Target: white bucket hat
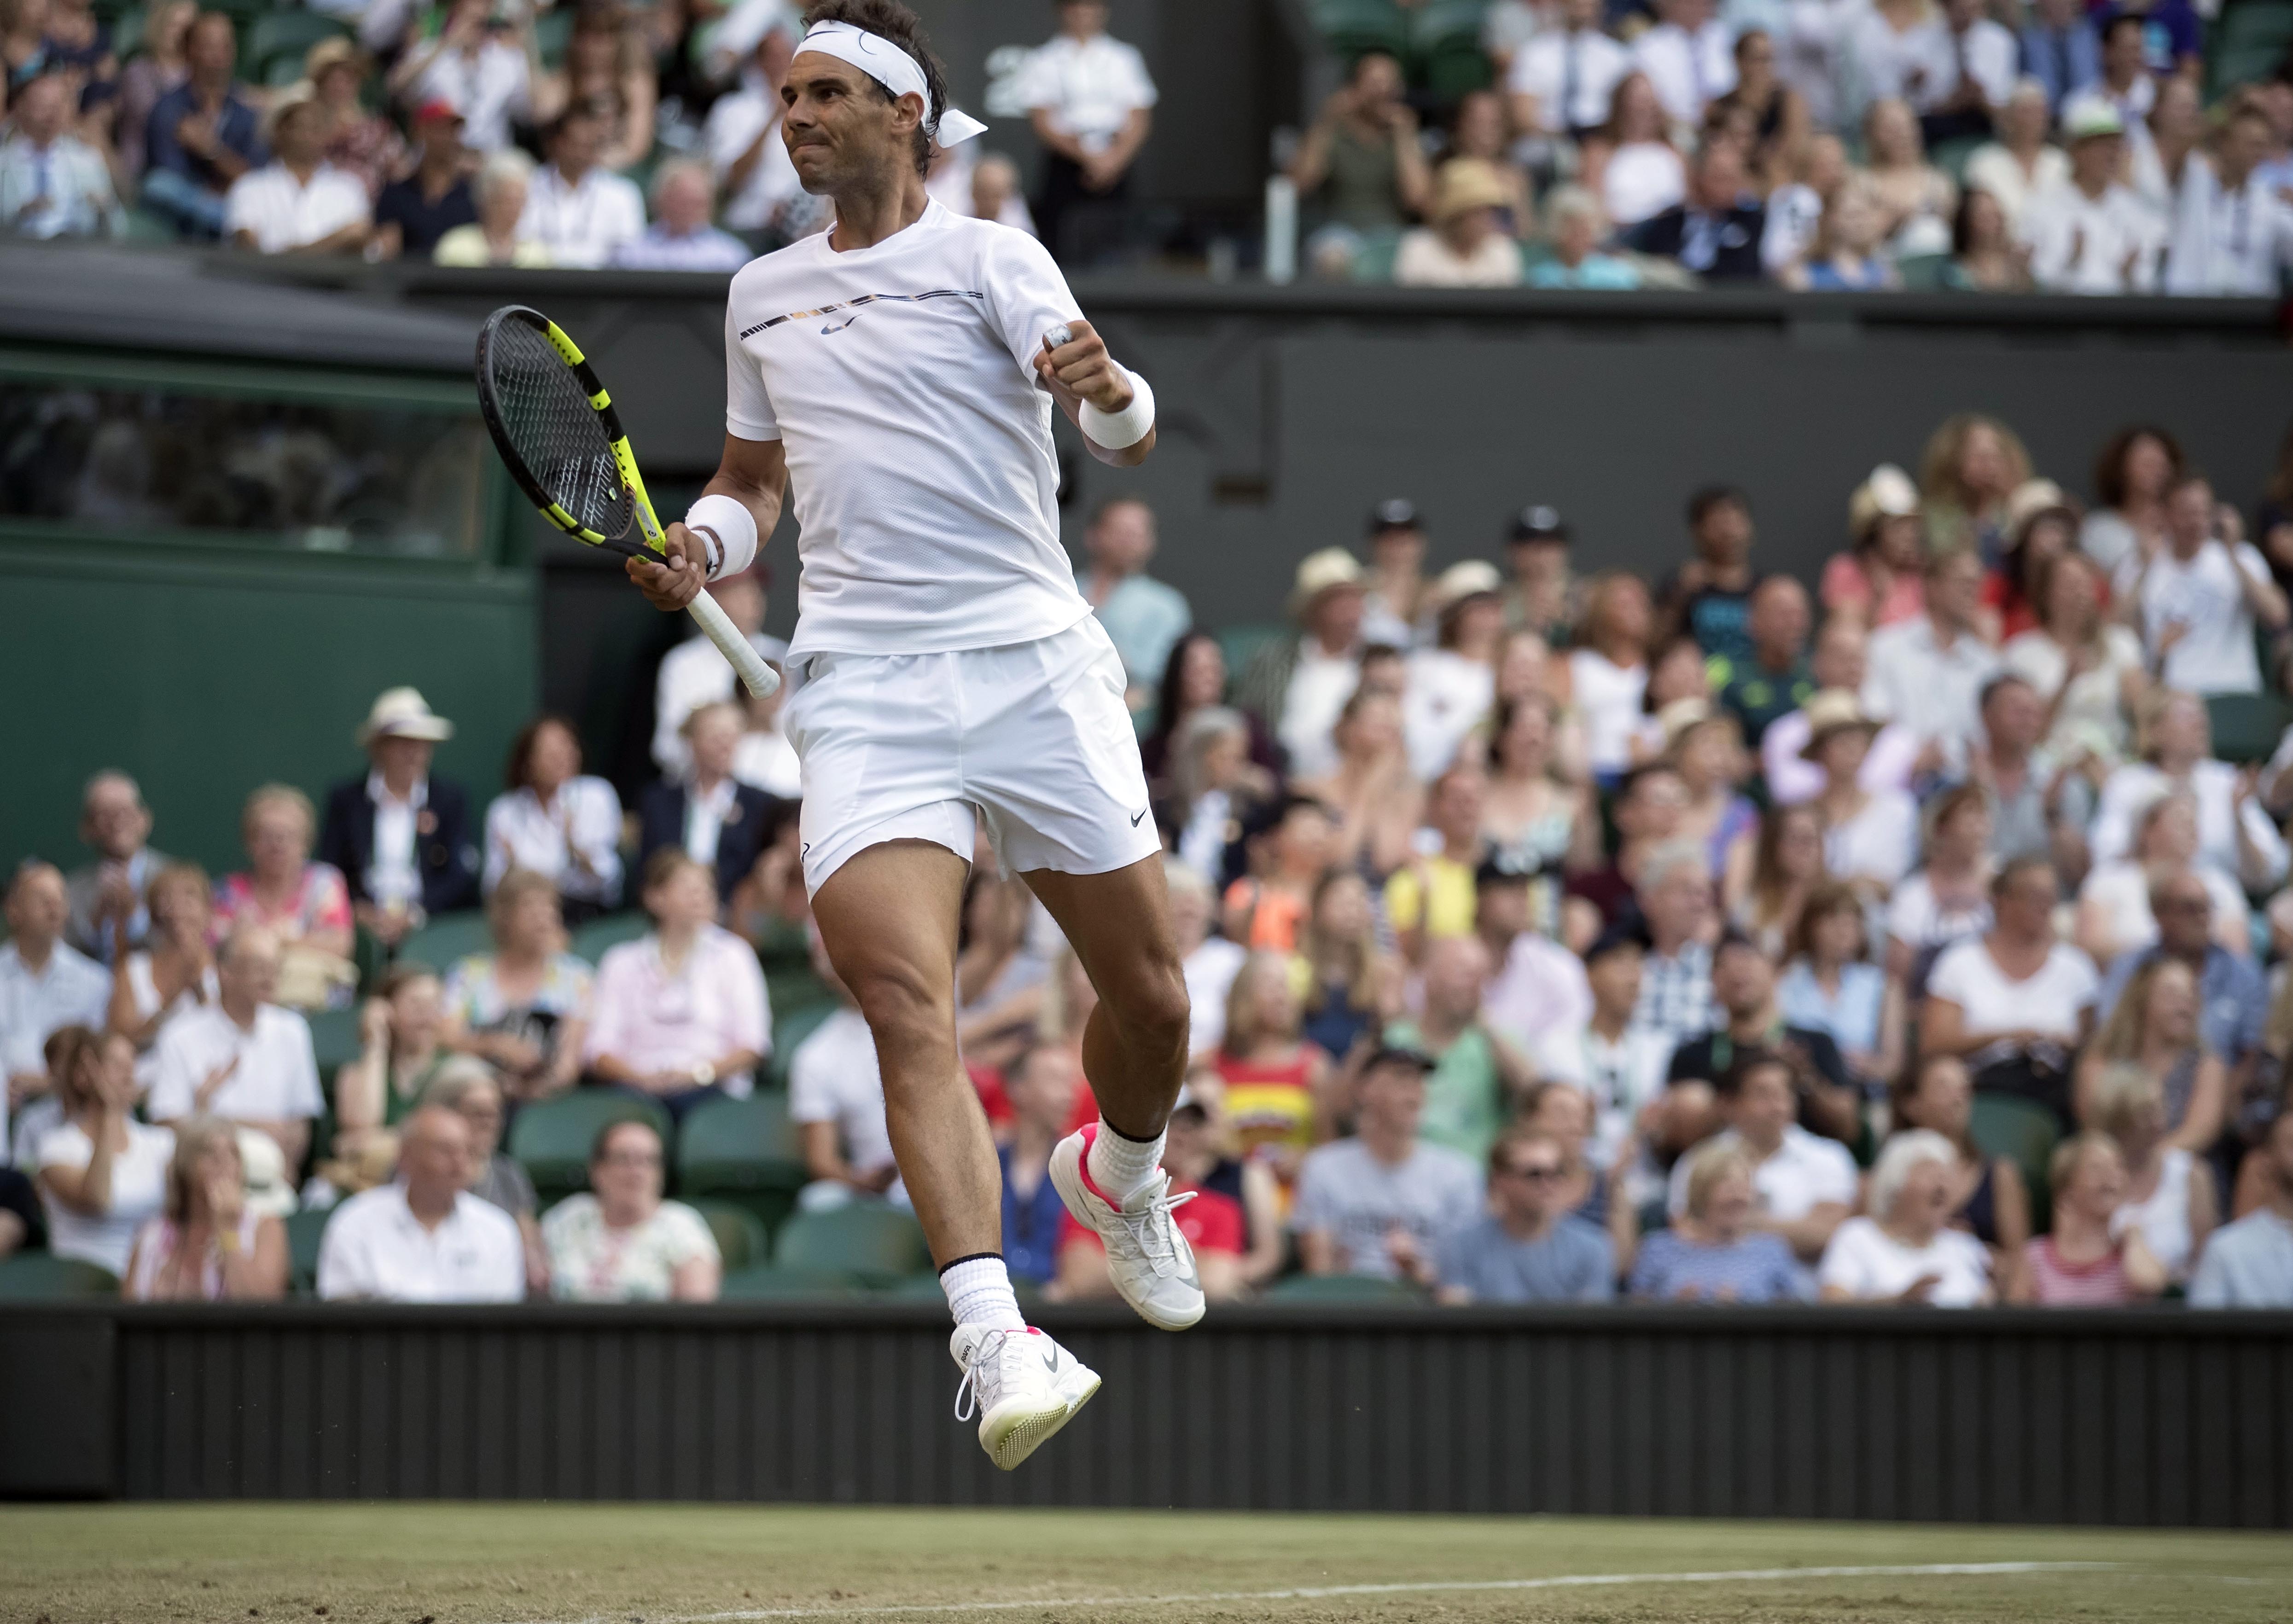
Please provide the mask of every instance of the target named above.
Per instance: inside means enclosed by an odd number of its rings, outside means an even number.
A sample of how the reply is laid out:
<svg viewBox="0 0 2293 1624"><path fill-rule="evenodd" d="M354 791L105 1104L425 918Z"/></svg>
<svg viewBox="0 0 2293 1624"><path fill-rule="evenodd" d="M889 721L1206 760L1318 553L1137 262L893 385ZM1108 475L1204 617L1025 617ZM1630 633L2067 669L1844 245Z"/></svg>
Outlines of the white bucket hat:
<svg viewBox="0 0 2293 1624"><path fill-rule="evenodd" d="M356 742L362 749L377 738L398 737L436 742L452 738L454 730L451 723L433 713L418 690L409 686L391 689L378 696L356 735Z"/></svg>

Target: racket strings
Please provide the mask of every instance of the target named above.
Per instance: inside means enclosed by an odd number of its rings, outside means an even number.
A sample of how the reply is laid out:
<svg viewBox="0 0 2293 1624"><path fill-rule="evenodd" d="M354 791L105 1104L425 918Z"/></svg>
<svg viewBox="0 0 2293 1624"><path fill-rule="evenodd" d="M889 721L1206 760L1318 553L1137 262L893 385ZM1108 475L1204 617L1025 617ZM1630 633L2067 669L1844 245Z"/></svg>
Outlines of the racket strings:
<svg viewBox="0 0 2293 1624"><path fill-rule="evenodd" d="M519 320L498 323L489 352L489 378L502 425L515 452L536 481L581 527L611 538L624 535L634 515L634 499L622 482L602 423L568 367L542 333Z"/></svg>

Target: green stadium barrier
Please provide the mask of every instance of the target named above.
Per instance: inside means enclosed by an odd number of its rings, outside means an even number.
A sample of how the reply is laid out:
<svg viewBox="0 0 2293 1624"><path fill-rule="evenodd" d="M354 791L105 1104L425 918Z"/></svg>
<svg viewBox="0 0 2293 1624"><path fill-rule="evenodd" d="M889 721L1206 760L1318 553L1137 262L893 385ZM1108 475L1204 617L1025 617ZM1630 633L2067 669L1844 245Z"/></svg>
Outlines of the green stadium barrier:
<svg viewBox="0 0 2293 1624"><path fill-rule="evenodd" d="M1268 1302L1324 1303L1368 1303L1383 1302L1424 1305L1425 1293L1405 1282L1357 1275L1322 1275L1295 1274L1276 1282L1264 1295Z"/></svg>
<svg viewBox="0 0 2293 1624"><path fill-rule="evenodd" d="M783 1011L775 1001L774 1015L773 1049L760 1083L773 1090L786 1090L794 1055L801 1044L841 1006L833 1002L813 1002Z"/></svg>
<svg viewBox="0 0 2293 1624"><path fill-rule="evenodd" d="M0 1301L45 1301L118 1297L119 1280L100 1266L77 1259L60 1257L45 1251L22 1252L0 1261Z"/></svg>
<svg viewBox="0 0 2293 1624"><path fill-rule="evenodd" d="M315 1060L321 1073L329 1073L359 1056L361 1047L358 1029L358 1013L355 1008L315 1010L304 1012L312 1034Z"/></svg>
<svg viewBox="0 0 2293 1624"><path fill-rule="evenodd" d="M750 1212L737 1204L716 1200L693 1200L689 1203L708 1224L717 1245L723 1269L727 1273L766 1264L771 1243L764 1224Z"/></svg>
<svg viewBox="0 0 2293 1624"><path fill-rule="evenodd" d="M569 1094L523 1107L515 1113L509 1134L508 1154L525 1168L544 1201L587 1189L587 1160L597 1134L612 1122L638 1119L652 1125L666 1145L672 1140L668 1113L658 1102L615 1089L579 1087Z"/></svg>
<svg viewBox="0 0 2293 1624"><path fill-rule="evenodd" d="M871 1286L890 1286L912 1275L929 1270L932 1259L921 1227L911 1214L878 1203L857 1203L822 1212L797 1214L783 1226L775 1247L775 1263L782 1266L828 1271L846 1274Z"/></svg>

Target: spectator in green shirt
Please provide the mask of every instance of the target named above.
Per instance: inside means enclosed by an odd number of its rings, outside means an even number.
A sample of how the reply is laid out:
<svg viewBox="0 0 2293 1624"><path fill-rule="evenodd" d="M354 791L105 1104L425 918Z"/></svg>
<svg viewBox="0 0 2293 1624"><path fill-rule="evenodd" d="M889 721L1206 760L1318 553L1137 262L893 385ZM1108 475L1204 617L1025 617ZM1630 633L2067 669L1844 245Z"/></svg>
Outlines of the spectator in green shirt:
<svg viewBox="0 0 2293 1624"><path fill-rule="evenodd" d="M1383 1038L1388 1046L1420 1051L1432 1058L1419 1131L1424 1140L1453 1149L1478 1160L1486 1159L1521 1094L1535 1084L1535 1070L1510 1041L1492 1030L1482 1018L1481 1006L1491 968L1488 951L1476 935L1438 940L1427 949L1422 1014L1388 1023Z"/></svg>
<svg viewBox="0 0 2293 1624"><path fill-rule="evenodd" d="M1721 705L1738 719L1747 747L1756 750L1767 726L1778 718L1803 707L1817 689L1807 655L1812 613L1806 590L1795 578L1780 574L1768 576L1753 590L1747 626L1753 656L1737 667L1721 695Z"/></svg>

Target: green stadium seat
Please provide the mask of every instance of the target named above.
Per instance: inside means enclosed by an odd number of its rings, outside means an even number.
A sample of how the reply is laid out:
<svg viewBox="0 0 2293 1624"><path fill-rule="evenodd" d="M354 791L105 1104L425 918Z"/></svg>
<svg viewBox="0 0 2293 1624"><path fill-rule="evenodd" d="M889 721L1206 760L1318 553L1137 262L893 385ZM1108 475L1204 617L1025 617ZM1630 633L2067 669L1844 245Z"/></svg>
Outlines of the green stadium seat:
<svg viewBox="0 0 2293 1624"><path fill-rule="evenodd" d="M1941 291L1946 286L1945 276L1953 261L1949 254L1934 254L1910 256L1898 261L1897 268L1904 291Z"/></svg>
<svg viewBox="0 0 2293 1624"><path fill-rule="evenodd" d="M255 77L266 87L280 89L291 87L304 79L304 57L301 52L288 52L274 55L265 61Z"/></svg>
<svg viewBox="0 0 2293 1624"><path fill-rule="evenodd" d="M1424 0L1411 12L1409 21L1410 49L1418 67L1415 77L1429 94L1443 105L1453 103L1469 92L1487 87L1492 82L1493 66L1479 43L1487 7L1487 0Z"/></svg>
<svg viewBox="0 0 2293 1624"><path fill-rule="evenodd" d="M136 53L142 43L147 12L141 6L123 9L110 20L113 53L123 63Z"/></svg>
<svg viewBox="0 0 2293 1624"><path fill-rule="evenodd" d="M266 11L254 18L246 33L244 47L247 60L264 64L268 83L291 83L301 77L302 61L312 45L324 39L347 36L350 30L337 19L295 7ZM284 81L270 77L281 58L292 58L295 73Z"/></svg>
<svg viewBox="0 0 2293 1624"><path fill-rule="evenodd" d="M811 961L809 932L804 924L775 918L766 920L760 937L755 943L759 960L769 974L775 969L797 966L809 967Z"/></svg>
<svg viewBox="0 0 2293 1624"><path fill-rule="evenodd" d="M317 1268L324 1231L334 1212L331 1208L299 1210L284 1220L290 1256L290 1283L296 1295L314 1296Z"/></svg>
<svg viewBox="0 0 2293 1624"><path fill-rule="evenodd" d="M774 1014L773 1046L763 1083L774 1090L784 1090L788 1086L790 1066L798 1046L840 1007L833 1002L814 1002L784 1011L775 1003Z"/></svg>
<svg viewBox="0 0 2293 1624"><path fill-rule="evenodd" d="M2273 754L2293 716L2283 699L2270 693L2253 694L2223 694L2209 696L2206 701L2215 755L2221 759L2238 764L2266 762Z"/></svg>
<svg viewBox="0 0 2293 1624"><path fill-rule="evenodd" d="M536 16L533 31L538 52L545 67L555 70L561 67L569 44L572 27L574 7L557 6Z"/></svg>
<svg viewBox="0 0 2293 1624"><path fill-rule="evenodd" d="M776 1027L781 1019L804 1010L836 1005L835 995L807 963L790 964L782 962L764 966L767 992Z"/></svg>
<svg viewBox="0 0 2293 1624"><path fill-rule="evenodd" d="M911 1214L884 1205L856 1203L823 1212L796 1214L783 1227L776 1243L774 1262L782 1266L829 1271L847 1274L871 1286L887 1286L930 1268L931 1257L921 1227Z"/></svg>
<svg viewBox="0 0 2293 1624"><path fill-rule="evenodd" d="M493 944L488 916L480 909L433 917L422 927L401 939L393 963L425 965L442 975L464 957L490 951Z"/></svg>
<svg viewBox="0 0 2293 1624"><path fill-rule="evenodd" d="M720 1301L766 1301L807 1299L849 1299L865 1296L865 1289L858 1281L833 1271L768 1264L725 1273L722 1281L719 1296Z"/></svg>
<svg viewBox="0 0 2293 1624"><path fill-rule="evenodd" d="M179 240L179 234L174 223L164 216L137 205L124 211L122 236L130 242L172 244Z"/></svg>
<svg viewBox="0 0 2293 1624"><path fill-rule="evenodd" d="M2230 0L2208 29L2208 101L2217 100L2237 85L2265 80L2293 47L2293 6L2281 0Z"/></svg>
<svg viewBox="0 0 2293 1624"><path fill-rule="evenodd" d="M1314 0L1311 12L1314 25L1337 55L1349 60L1375 50L1403 58L1407 54L1409 31L1406 12L1392 0Z"/></svg>
<svg viewBox="0 0 2293 1624"><path fill-rule="evenodd" d="M707 1102L688 1113L679 1131L676 1157L676 1189L683 1198L708 1197L740 1206L756 1218L768 1232L776 1231L793 1208L798 1192L808 1179L798 1132L788 1119L785 1095L776 1090L762 1090L745 1100L726 1098Z"/></svg>
<svg viewBox="0 0 2293 1624"><path fill-rule="evenodd" d="M756 1216L741 1206L725 1201L698 1200L690 1203L707 1223L717 1244L724 1271L728 1273L765 1264L769 1255L770 1240L765 1227Z"/></svg>
<svg viewBox="0 0 2293 1624"><path fill-rule="evenodd" d="M651 918L640 910L630 910L599 917L572 931L569 950L594 966L608 949L643 938L652 928Z"/></svg>
<svg viewBox="0 0 2293 1624"><path fill-rule="evenodd" d="M672 1138L668 1111L657 1102L613 1089L578 1087L566 1095L521 1108L513 1119L507 1152L525 1168L543 1200L559 1198L587 1188L587 1163L597 1134L611 1122L643 1119L653 1126L666 1145Z"/></svg>
<svg viewBox="0 0 2293 1624"><path fill-rule="evenodd" d="M360 1055L361 1046L358 1030L358 1013L355 1008L312 1010L304 1013L312 1033L316 1063L322 1073L328 1073Z"/></svg>
<svg viewBox="0 0 2293 1624"><path fill-rule="evenodd" d="M1271 623L1244 623L1222 627L1214 634L1226 664L1229 685L1238 681L1266 646L1292 634L1294 628L1285 625Z"/></svg>
<svg viewBox="0 0 2293 1624"><path fill-rule="evenodd" d="M1929 163L1942 170L1957 184L1964 185L1966 166L1973 153L1985 144L1988 138L1981 136L1961 136L1938 142L1928 153Z"/></svg>
<svg viewBox="0 0 2293 1624"><path fill-rule="evenodd" d="M1422 1305L1428 1300L1423 1293L1407 1283L1366 1276L1294 1274L1277 1282L1266 1292L1264 1299L1269 1302L1313 1303L1385 1303Z"/></svg>
<svg viewBox="0 0 2293 1624"><path fill-rule="evenodd" d="M60 1257L45 1251L19 1253L0 1262L0 1301L36 1301L118 1297L119 1282L116 1277L98 1265L77 1259Z"/></svg>
<svg viewBox="0 0 2293 1624"><path fill-rule="evenodd" d="M2007 1158L2020 1168L2030 1198L2034 1232L2042 1232L2050 1227L2051 1207L2049 1162L2061 1134L2053 1112L2037 1103L2011 1095L1978 1091L1973 1102L1971 1133L1979 1149L1988 1156Z"/></svg>

